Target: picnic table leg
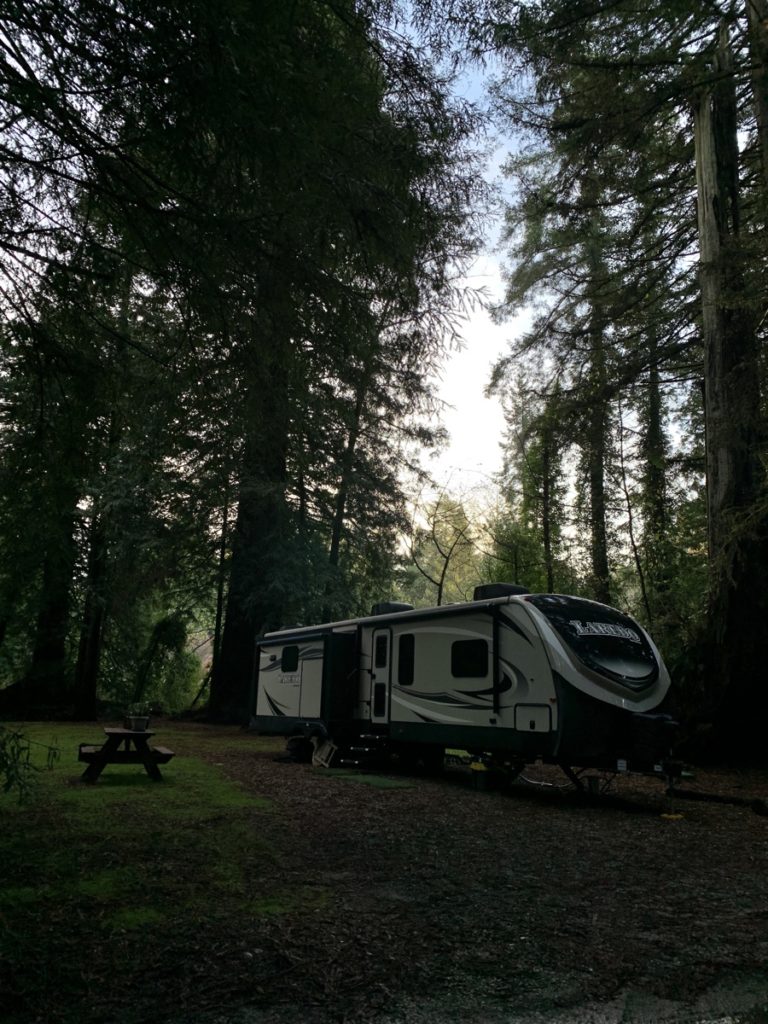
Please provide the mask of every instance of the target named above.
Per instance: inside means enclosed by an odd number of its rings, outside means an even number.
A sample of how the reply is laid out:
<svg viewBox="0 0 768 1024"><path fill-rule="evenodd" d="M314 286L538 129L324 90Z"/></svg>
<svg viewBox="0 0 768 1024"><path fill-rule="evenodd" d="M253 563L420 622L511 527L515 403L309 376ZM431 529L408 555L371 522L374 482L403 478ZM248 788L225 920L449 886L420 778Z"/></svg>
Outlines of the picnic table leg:
<svg viewBox="0 0 768 1024"><path fill-rule="evenodd" d="M104 757L99 757L98 760L94 760L89 763L81 776L81 781L91 784L95 784L106 764Z"/></svg>
<svg viewBox="0 0 768 1024"><path fill-rule="evenodd" d="M163 778L159 768L152 758L150 753L149 757L145 758L143 763L147 774L155 781L162 782Z"/></svg>
<svg viewBox="0 0 768 1024"><path fill-rule="evenodd" d="M91 784L96 783L101 773L109 760L109 755L119 747L119 741L115 742L114 737L108 736L103 744L98 757L93 760L86 768L81 777L82 781Z"/></svg>
<svg viewBox="0 0 768 1024"><path fill-rule="evenodd" d="M140 740L134 738L136 749L142 757L142 762L147 773L154 781L162 782L163 778L159 768L154 758L147 739Z"/></svg>

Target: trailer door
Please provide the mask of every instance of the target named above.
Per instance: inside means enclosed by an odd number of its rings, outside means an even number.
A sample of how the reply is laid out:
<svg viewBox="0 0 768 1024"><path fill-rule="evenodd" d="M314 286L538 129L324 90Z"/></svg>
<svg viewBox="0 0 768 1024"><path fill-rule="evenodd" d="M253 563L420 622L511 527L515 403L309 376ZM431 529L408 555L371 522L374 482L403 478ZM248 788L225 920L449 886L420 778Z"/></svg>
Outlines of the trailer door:
<svg viewBox="0 0 768 1024"><path fill-rule="evenodd" d="M372 636L371 683L371 721L381 723L388 721L391 660L391 631L387 629L375 629Z"/></svg>

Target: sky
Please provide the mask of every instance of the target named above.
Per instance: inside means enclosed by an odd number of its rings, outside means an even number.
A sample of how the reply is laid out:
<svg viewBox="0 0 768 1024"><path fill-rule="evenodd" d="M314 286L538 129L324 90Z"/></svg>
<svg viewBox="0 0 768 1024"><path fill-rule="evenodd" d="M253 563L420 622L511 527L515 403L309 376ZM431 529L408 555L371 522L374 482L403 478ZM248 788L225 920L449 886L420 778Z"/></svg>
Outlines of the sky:
<svg viewBox="0 0 768 1024"><path fill-rule="evenodd" d="M501 446L505 431L505 422L499 397L485 395L494 364L529 321L527 314L502 324L494 324L487 310L476 308L460 328L465 343L461 350L452 352L445 362L437 383L439 396L445 404L442 421L451 436L448 446L439 453L425 456L421 461L441 489L446 488L458 495L479 489L495 494L494 478L501 470L503 458ZM495 304L503 299L505 289L502 277L502 254L498 242L502 224L500 214L489 223L484 248L463 283L484 291L488 302ZM502 200L511 200L508 181L504 179L502 168L510 152L517 148L513 138L497 137L488 155L485 176ZM465 99L482 104L495 67L491 65L484 70L474 70L459 79L457 91Z"/></svg>
<svg viewBox="0 0 768 1024"><path fill-rule="evenodd" d="M505 426L499 398L485 396L494 363L506 351L511 334L511 324L495 325L485 309L474 309L460 329L465 342L463 348L450 354L443 368L438 384L439 396L446 405L442 418L450 437L450 445L441 452L426 459L425 464L438 484L449 484L450 489L462 490L493 477L501 468L502 456L500 446ZM499 300L503 294L500 265L494 255L488 252L477 259L467 280L470 286L484 288L491 300Z"/></svg>

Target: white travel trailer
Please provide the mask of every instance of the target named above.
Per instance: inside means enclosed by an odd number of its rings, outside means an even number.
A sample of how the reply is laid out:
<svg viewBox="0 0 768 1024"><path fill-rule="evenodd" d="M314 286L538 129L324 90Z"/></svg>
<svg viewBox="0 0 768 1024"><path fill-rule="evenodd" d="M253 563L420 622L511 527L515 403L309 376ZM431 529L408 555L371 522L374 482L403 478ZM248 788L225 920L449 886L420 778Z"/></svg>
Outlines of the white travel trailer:
<svg viewBox="0 0 768 1024"><path fill-rule="evenodd" d="M494 584L476 588L474 601L424 610L393 603L375 606L370 617L269 633L259 641L256 696L252 727L265 734L306 737L317 744L330 740L343 758L374 750L434 762L440 760L447 746L485 755L519 766L539 760L569 768L666 773L673 724L668 715L657 712L671 685L667 671L651 638L637 622L615 609L584 599L552 594L532 594L512 584Z"/></svg>

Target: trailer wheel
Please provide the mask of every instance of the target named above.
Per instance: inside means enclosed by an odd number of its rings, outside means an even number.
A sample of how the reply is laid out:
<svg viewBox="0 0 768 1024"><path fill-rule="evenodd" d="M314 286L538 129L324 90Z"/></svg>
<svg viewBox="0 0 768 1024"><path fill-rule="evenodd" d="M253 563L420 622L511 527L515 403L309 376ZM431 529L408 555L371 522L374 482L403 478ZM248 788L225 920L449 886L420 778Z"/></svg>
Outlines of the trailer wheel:
<svg viewBox="0 0 768 1024"><path fill-rule="evenodd" d="M430 746L424 748L421 754L420 760L423 767L423 771L427 774L441 774L444 768L445 758L445 748L440 746Z"/></svg>
<svg viewBox="0 0 768 1024"><path fill-rule="evenodd" d="M403 744L396 749L398 763L408 772L413 773L434 774L442 772L444 765L445 747L422 744Z"/></svg>
<svg viewBox="0 0 768 1024"><path fill-rule="evenodd" d="M310 739L304 736L295 736L288 739L286 745L286 753L290 760L296 763L310 763L314 752L314 747Z"/></svg>

